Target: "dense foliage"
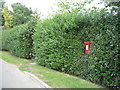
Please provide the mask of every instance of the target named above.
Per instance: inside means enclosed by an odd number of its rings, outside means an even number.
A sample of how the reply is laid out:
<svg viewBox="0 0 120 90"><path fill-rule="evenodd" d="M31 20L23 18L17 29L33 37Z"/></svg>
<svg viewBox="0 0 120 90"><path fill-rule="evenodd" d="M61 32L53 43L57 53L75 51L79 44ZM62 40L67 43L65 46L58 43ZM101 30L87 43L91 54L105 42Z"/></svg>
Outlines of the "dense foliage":
<svg viewBox="0 0 120 90"><path fill-rule="evenodd" d="M57 14L51 19L44 20L43 22L38 23L37 28L36 26L36 31L33 38L34 38L35 60L36 60L38 64L57 70L64 71L64 72L79 76L85 79L89 80L93 82L99 83L106 86L119 86L119 83L118 83L120 79L119 74L120 76L119 70L118 51L118 28L116 27L117 23L117 17L107 13L105 10L99 10L101 11L94 9L96 10L91 10L90 12L85 14L81 13L77 14L73 13L69 13ZM91 51L89 55L84 54L84 41L91 41Z"/></svg>
<svg viewBox="0 0 120 90"><path fill-rule="evenodd" d="M119 86L120 75L119 70L119 65L120 65L118 57L119 54L118 53L119 50L118 45L118 34L117 21L117 17L113 16L104 16L106 15L102 12L99 14L95 12L93 12L99 15L94 17L98 20L93 19L95 18L90 18L94 20L95 21L91 23L92 25L90 27L82 29L81 31L82 35L81 39L84 41L88 40L91 41L91 51L90 55L83 55L76 63L78 64L77 68L75 69L77 73L78 72L83 71L83 73L79 73L78 75L84 77L84 78L95 82L100 83L103 85L108 86ZM85 65L81 64L81 60L82 61L86 64ZM83 70L79 68L78 67L83 67L84 70ZM78 18L77 20L79 20ZM86 65L87 63L87 67Z"/></svg>
<svg viewBox="0 0 120 90"><path fill-rule="evenodd" d="M14 3L13 5L12 3L13 13L12 11L13 19L13 26L17 25L24 24L31 20L31 16L30 15L34 12L32 10L24 5L23 5L20 3Z"/></svg>
<svg viewBox="0 0 120 90"><path fill-rule="evenodd" d="M82 41L81 43L80 39L73 30L77 27L76 26L74 23L74 19L70 18L74 15L69 15L63 14L65 15L57 15L53 18L55 19L49 19L39 23L36 28L36 33L34 35L34 42L36 57L35 57L37 62L42 65L45 66L49 67L56 70L67 71L65 70L69 69L71 64L76 58L77 57L81 56L82 52Z"/></svg>
<svg viewBox="0 0 120 90"><path fill-rule="evenodd" d="M9 9L8 11L8 6L5 5L2 11L2 12L4 19L4 26L7 28L11 27L13 23L13 16L11 15Z"/></svg>
<svg viewBox="0 0 120 90"><path fill-rule="evenodd" d="M38 18L35 18L30 22L28 24L17 26L9 30L6 30L2 31L2 38L0 38L3 42L2 44L2 48L8 50L15 55L20 57L27 58L32 58L33 54L34 54L36 62L41 65L52 69L61 71L78 76L87 80L89 80L93 82L98 83L104 86L113 87L114 85L116 89L118 85L119 87L120 77L119 67L120 63L118 57L119 46L118 35L118 28L119 22L118 24L119 16L118 18L119 13L115 14L111 13L109 13L104 9L100 10L95 8L95 7L90 10L87 11L82 8L81 5L78 5L78 8L72 8L68 6L70 5L65 6L61 11L56 13L52 18L46 19L41 21L36 24L36 19ZM89 55L88 53L88 55L84 53L84 42L86 41L90 41L91 43L91 50ZM67 3L63 3L62 6ZM74 3L75 7L77 4Z"/></svg>
<svg viewBox="0 0 120 90"><path fill-rule="evenodd" d="M0 26L3 26L4 22L4 20L3 16L2 11L4 7L5 2L1 0L0 3Z"/></svg>
<svg viewBox="0 0 120 90"><path fill-rule="evenodd" d="M31 31L29 31L28 26L29 25L19 25L21 26L17 26L11 29L7 30L3 30L2 33L2 49L7 50L8 50L14 55L19 56L17 57L27 58L31 58L32 56L32 42L33 42L31 38Z"/></svg>

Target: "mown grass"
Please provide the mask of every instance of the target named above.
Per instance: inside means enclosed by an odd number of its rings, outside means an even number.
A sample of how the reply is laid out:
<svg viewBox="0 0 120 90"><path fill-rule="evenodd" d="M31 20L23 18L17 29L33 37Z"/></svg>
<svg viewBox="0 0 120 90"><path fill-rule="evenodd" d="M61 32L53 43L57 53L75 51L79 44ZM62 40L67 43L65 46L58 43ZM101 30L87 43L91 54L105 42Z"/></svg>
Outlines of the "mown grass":
<svg viewBox="0 0 120 90"><path fill-rule="evenodd" d="M63 73L53 70L50 69L39 65L29 65L31 64L28 64L32 62L25 59L22 59L12 55L8 52L3 51L1 52L0 50L1 55L0 53L0 58L8 62L19 66L19 69L23 71L27 71L32 73L42 80L50 86L54 88L104 88L102 87L97 85L90 82L77 77L74 77L74 76Z"/></svg>
<svg viewBox="0 0 120 90"><path fill-rule="evenodd" d="M49 85L56 88L102 88L99 86L94 84L79 78L63 73L49 69L48 68L37 65L25 65L27 66L22 66L21 65L20 70L25 71L26 71L30 72L34 74L45 82Z"/></svg>
<svg viewBox="0 0 120 90"><path fill-rule="evenodd" d="M29 60L20 58L13 55L6 51L0 51L0 58L6 61L7 62L12 63L10 64L14 64L18 66L19 66L23 64L31 63L31 61Z"/></svg>

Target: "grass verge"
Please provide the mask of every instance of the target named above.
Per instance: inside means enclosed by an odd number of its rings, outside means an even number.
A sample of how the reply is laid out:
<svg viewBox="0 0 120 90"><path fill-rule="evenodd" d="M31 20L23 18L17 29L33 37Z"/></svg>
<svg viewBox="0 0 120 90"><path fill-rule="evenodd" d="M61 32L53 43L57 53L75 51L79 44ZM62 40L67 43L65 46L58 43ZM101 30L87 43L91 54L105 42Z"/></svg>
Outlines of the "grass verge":
<svg viewBox="0 0 120 90"><path fill-rule="evenodd" d="M31 63L31 61L26 59L24 59L14 56L8 52L6 51L0 51L0 58L7 62L12 63L10 64L14 64L18 66L25 64Z"/></svg>
<svg viewBox="0 0 120 90"><path fill-rule="evenodd" d="M42 80L50 86L54 88L102 88L102 87L87 81L73 76L67 74L52 70L42 66L38 65L29 65L31 64L28 64L32 62L25 59L22 59L12 55L9 52L1 51L0 52L1 53L3 54L0 54L0 58L8 62L19 66L19 69L23 71L27 71L32 73L36 76Z"/></svg>

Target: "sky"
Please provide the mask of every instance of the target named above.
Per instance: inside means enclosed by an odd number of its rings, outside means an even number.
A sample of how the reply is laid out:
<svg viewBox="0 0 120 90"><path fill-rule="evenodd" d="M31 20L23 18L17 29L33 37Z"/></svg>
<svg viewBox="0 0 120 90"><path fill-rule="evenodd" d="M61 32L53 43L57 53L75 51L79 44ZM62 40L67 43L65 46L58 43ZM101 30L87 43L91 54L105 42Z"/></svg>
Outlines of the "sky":
<svg viewBox="0 0 120 90"><path fill-rule="evenodd" d="M11 4L19 2L23 5L28 6L26 7L31 7L34 11L36 8L38 12L41 12L42 18L46 18L47 17L54 12L52 11L55 10L55 11L59 9L57 8L56 4L58 0L3 0L5 1L7 6L8 6L9 10L12 10L11 5ZM102 5L98 5L97 3L101 0L94 0L94 2L90 5L85 8L88 8L93 6L102 7L104 6ZM80 1L81 2L85 0L72 0L75 1Z"/></svg>

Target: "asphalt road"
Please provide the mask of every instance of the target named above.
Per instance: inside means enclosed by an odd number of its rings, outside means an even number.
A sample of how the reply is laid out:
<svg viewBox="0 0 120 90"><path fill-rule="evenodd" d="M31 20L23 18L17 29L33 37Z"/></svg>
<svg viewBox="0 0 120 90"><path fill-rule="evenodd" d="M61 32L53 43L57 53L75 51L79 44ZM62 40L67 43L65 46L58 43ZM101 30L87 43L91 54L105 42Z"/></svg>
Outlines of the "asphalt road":
<svg viewBox="0 0 120 90"><path fill-rule="evenodd" d="M10 64L6 62L1 59L0 60L0 89L1 87L4 88L42 88L42 86L38 84L38 83L34 81L26 75L21 71L18 69L18 67L12 64Z"/></svg>

